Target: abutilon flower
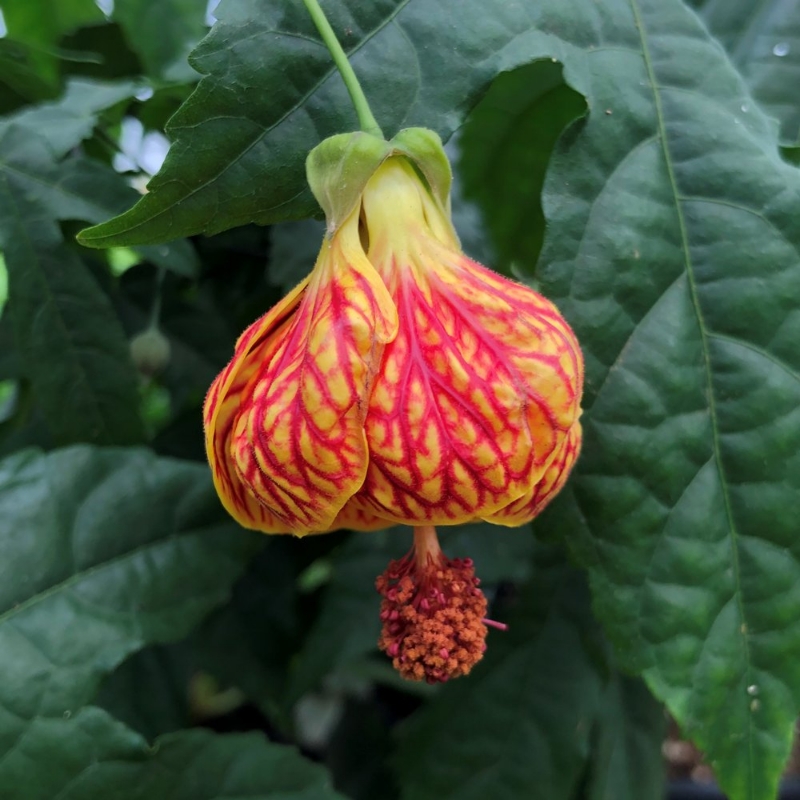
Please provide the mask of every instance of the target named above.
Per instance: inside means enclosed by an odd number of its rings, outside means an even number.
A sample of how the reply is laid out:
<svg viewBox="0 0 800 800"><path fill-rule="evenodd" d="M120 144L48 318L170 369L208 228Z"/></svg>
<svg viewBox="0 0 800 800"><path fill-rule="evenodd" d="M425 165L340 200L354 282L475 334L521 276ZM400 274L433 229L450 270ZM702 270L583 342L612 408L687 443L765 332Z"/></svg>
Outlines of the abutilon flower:
<svg viewBox="0 0 800 800"><path fill-rule="evenodd" d="M487 607L470 559L447 560L439 546L434 527L481 520L514 527L534 518L562 487L579 453L583 360L575 335L553 304L534 291L492 272L463 255L448 213L449 168L433 133L385 144L375 162L350 168L363 178L344 181L353 152L325 161L326 180L309 171L313 189L329 216L329 228L312 274L239 337L233 359L212 384L205 405L206 446L215 484L225 507L243 526L271 533L316 534L342 528L369 531L400 523L416 526L413 550L378 578L383 629L379 645L405 677L435 682L467 673L485 651Z"/></svg>

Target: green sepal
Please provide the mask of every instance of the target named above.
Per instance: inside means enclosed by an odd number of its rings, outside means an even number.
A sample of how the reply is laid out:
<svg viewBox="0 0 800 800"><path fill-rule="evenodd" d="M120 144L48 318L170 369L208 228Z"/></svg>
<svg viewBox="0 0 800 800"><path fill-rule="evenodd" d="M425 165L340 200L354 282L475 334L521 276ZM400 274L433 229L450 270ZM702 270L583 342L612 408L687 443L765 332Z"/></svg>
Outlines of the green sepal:
<svg viewBox="0 0 800 800"><path fill-rule="evenodd" d="M335 135L326 139L310 152L306 161L306 170L309 186L325 214L329 232L336 230L349 215L357 204L367 182L391 152L391 144L383 139L364 132L355 132Z"/></svg>
<svg viewBox="0 0 800 800"><path fill-rule="evenodd" d="M433 196L440 204L443 209L449 210L449 200L452 181L452 170L438 134L431 130L419 127L402 129L391 141L393 152L405 155L418 167L427 182Z"/></svg>
<svg viewBox="0 0 800 800"><path fill-rule="evenodd" d="M307 179L312 192L325 213L329 232L335 231L354 209L368 181L384 161L392 155L404 155L417 167L435 199L444 210L449 209L449 195L453 173L439 137L434 131L422 128L409 128L401 131L389 142L368 133L356 132L332 136L322 142L310 152L306 162Z"/></svg>

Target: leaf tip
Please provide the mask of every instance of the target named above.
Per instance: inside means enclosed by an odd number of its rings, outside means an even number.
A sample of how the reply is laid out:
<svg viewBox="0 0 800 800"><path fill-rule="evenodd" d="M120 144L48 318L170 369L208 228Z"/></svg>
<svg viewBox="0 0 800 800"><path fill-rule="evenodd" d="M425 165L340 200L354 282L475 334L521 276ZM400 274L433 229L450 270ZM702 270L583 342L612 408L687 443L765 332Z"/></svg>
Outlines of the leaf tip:
<svg viewBox="0 0 800 800"><path fill-rule="evenodd" d="M79 244L86 247L98 249L107 248L113 244L105 230L106 222L85 228L78 232L76 239Z"/></svg>

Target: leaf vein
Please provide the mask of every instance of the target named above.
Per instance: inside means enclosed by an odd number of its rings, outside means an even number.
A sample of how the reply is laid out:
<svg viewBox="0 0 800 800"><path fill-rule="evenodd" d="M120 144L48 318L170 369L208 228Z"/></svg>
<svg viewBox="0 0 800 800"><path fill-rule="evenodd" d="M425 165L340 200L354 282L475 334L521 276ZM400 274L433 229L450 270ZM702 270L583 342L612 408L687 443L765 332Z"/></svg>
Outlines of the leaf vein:
<svg viewBox="0 0 800 800"><path fill-rule="evenodd" d="M738 537L722 461L719 427L715 402L714 388L708 341L708 333L700 304L691 255L688 232L683 212L671 153L669 147L663 107L649 48L648 36L639 6L640 0L629 0L642 45L642 52L649 81L652 88L658 126L669 182L673 193L691 299L698 325L705 364L713 452L721 488L731 539L731 560L734 577L734 595L743 629L747 624L741 593L741 567L739 562ZM749 685L752 674L752 662L747 635L743 632L741 640L746 666L746 680ZM750 774L754 774L753 729L752 716L748 716L748 766ZM753 786L751 782L749 791L752 798Z"/></svg>

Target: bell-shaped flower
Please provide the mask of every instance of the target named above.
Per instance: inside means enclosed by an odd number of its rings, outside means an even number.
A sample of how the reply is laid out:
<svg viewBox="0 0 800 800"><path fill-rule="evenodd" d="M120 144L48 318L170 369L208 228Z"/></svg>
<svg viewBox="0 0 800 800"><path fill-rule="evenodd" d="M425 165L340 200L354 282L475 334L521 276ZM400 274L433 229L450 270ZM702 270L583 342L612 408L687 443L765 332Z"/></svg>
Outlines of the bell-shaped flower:
<svg viewBox="0 0 800 800"><path fill-rule="evenodd" d="M443 557L433 527L479 520L514 526L531 520L561 488L580 450L583 361L575 335L553 304L537 293L485 268L463 255L448 212L449 167L431 133L386 145L373 160L353 161L352 152L326 166L326 179L311 182L329 217L329 230L311 275L239 337L232 361L213 383L205 405L206 444L216 487L226 508L243 526L271 533L314 534L340 528L375 530L398 522L415 526L415 549L401 562L394 562L379 581L384 629L380 645L406 677L438 681L468 672L484 650L486 601L478 589L471 561ZM348 180L348 159L360 179Z"/></svg>

